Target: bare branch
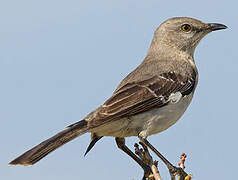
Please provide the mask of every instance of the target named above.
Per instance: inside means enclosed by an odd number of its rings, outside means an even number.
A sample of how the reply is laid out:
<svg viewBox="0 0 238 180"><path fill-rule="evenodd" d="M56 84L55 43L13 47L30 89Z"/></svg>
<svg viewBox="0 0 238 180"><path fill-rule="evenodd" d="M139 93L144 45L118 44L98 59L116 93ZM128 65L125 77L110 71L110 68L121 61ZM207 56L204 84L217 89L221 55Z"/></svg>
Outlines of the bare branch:
<svg viewBox="0 0 238 180"><path fill-rule="evenodd" d="M136 142L134 146L135 148L135 152L138 157L146 164L149 165L153 174L148 175L143 177L143 180L149 179L152 180L162 180L161 176L158 169L158 161L154 161L148 150L147 146L143 143L140 142L139 144L143 147L141 148ZM172 172L170 171L171 180L176 180L176 175L178 180L191 180L192 178L192 176L187 174L184 170L185 169L185 165L184 164L187 156L185 153L182 153L181 157L180 155L180 162L178 163L179 167L172 166L176 169L176 172ZM172 165L164 156L163 158Z"/></svg>
<svg viewBox="0 0 238 180"><path fill-rule="evenodd" d="M151 174L146 178L156 180L162 180L161 176L160 175L159 171L157 167L158 167L158 161L153 161L153 159L148 150L147 146L146 146L142 143L139 144L143 147L141 148L138 147L140 146L136 143L134 146L135 148L135 152L145 164L149 165L151 169L153 174Z"/></svg>

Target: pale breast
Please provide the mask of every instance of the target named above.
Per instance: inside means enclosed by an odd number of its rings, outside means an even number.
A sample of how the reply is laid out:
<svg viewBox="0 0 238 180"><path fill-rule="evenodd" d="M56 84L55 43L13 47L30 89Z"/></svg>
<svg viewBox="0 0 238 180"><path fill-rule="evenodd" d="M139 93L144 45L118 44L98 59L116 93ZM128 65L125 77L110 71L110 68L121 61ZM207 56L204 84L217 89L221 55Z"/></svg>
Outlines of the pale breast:
<svg viewBox="0 0 238 180"><path fill-rule="evenodd" d="M183 115L191 101L193 95L191 94L185 97L182 97L180 101L176 103L171 103L161 108L151 110L150 112L146 112L143 116L137 118L146 119L144 118L148 119L144 122L143 130L140 132L140 136L146 137L163 131L167 129L178 121L179 118Z"/></svg>
<svg viewBox="0 0 238 180"><path fill-rule="evenodd" d="M165 130L174 124L183 114L191 101L193 95L191 93L190 95L182 97L181 98L178 102L171 102L167 105L163 107L157 108L155 108L149 111L132 116L128 118L124 118L114 121L105 124L97 128L92 129L91 132L94 132L98 134L96 135L103 136L126 137L131 136L138 136L139 134L144 136L145 137L158 133Z"/></svg>

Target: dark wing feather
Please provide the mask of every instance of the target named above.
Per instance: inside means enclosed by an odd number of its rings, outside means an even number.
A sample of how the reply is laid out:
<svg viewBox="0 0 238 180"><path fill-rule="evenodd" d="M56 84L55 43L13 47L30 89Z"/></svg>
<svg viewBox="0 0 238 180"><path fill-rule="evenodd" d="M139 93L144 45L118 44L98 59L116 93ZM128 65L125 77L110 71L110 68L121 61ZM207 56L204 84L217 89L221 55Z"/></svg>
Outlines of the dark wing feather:
<svg viewBox="0 0 238 180"><path fill-rule="evenodd" d="M196 85L196 80L195 74L191 76L182 76L181 74L177 74L173 72L167 72L169 73L164 73L158 76L156 75L148 79L138 82L128 83L122 87L116 90L112 97L105 102L98 111L95 117L89 122L89 126L93 127L97 127L99 125L103 124L112 120L124 117L135 115L139 113L147 111L153 108L165 106L169 101L169 97L172 93L181 92L182 95L185 96L193 92Z"/></svg>

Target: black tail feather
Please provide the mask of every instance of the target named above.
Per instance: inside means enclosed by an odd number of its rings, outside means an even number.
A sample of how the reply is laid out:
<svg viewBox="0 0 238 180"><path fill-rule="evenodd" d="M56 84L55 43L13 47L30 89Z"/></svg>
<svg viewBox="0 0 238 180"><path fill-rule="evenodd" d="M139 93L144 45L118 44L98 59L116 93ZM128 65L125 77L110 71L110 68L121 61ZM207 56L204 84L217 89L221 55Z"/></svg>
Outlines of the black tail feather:
<svg viewBox="0 0 238 180"><path fill-rule="evenodd" d="M103 136L98 136L95 134L94 133L92 138L91 136L91 141L84 155L85 157L87 154L93 147L96 143L96 142L100 140Z"/></svg>

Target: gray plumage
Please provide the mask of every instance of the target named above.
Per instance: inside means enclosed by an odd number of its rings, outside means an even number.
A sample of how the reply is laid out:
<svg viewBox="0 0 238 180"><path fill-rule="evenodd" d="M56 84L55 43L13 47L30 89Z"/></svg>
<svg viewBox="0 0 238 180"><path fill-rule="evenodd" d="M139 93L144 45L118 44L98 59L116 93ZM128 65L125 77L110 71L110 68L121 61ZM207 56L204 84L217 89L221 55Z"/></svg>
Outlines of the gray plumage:
<svg viewBox="0 0 238 180"><path fill-rule="evenodd" d="M92 132L92 140L86 153L90 150L99 139L104 136L111 136L121 138L132 136L139 136L145 138L150 135L158 133L168 128L172 125L182 116L192 99L198 80L198 74L196 66L194 62L193 54L196 47L200 40L207 34L212 31L226 28L226 26L219 24L207 24L192 18L179 17L181 18L173 18L169 19L160 25L156 31L147 55L143 62L121 82L113 94L104 104L88 115L81 121L71 125L65 130L36 146L8 164L13 165L19 164L26 165L32 165L57 148L75 138L87 132Z"/></svg>

